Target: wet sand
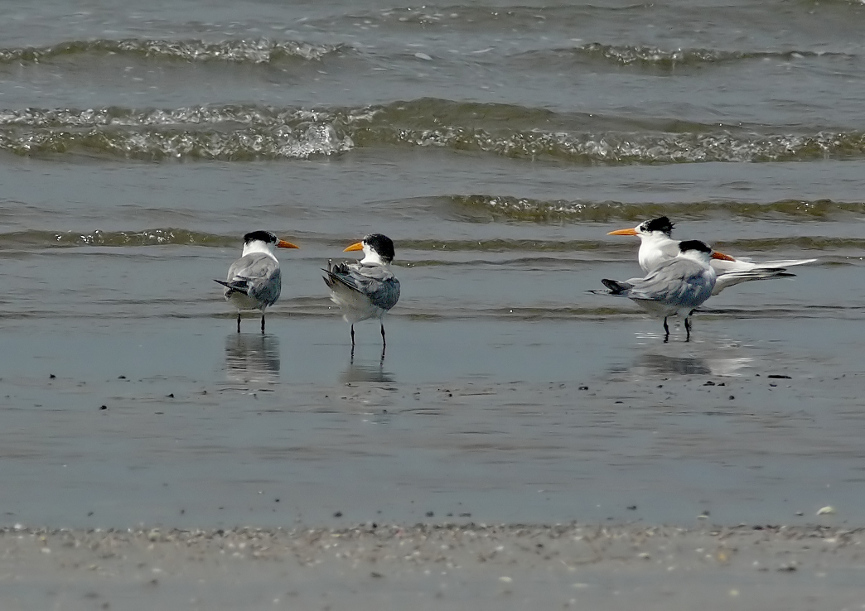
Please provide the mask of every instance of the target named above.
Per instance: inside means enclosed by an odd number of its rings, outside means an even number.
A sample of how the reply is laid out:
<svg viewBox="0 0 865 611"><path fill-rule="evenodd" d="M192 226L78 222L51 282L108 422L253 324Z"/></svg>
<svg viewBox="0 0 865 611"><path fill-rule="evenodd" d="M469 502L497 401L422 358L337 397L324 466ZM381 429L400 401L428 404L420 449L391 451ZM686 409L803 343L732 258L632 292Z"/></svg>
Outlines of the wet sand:
<svg viewBox="0 0 865 611"><path fill-rule="evenodd" d="M273 609L525 609L529 608L632 609L861 609L865 601L865 532L862 528L761 526L678 528L668 526L567 524L563 525L401 525L371 523L351 528L177 530L173 529L75 530L6 529L0 532L0 582L4 609Z"/></svg>
<svg viewBox="0 0 865 611"><path fill-rule="evenodd" d="M814 319L805 329L795 321L738 320L709 312L700 317L696 341L664 343L637 317L610 326L591 321L536 321L423 323L391 319L393 342L383 364L375 342L364 340L350 360L339 328L324 320L270 321L281 335L229 334L211 319L164 321L154 336L148 326L66 328L22 342L21 364L0 380L7 403L0 439L4 462L2 500L5 529L0 532L0 601L4 609L272 609L523 609L527 608L660 609L862 609L865 583L861 385L856 346L862 341L848 324ZM167 359L158 359L176 326L190 339ZM92 357L81 362L67 358L73 347ZM534 351L559 355L531 365ZM585 347L580 358L567 352L577 339ZM495 351L496 360L477 360L482 351ZM450 362L437 357L457 345ZM416 342L434 354L427 362ZM293 345L307 346L299 359Z"/></svg>
<svg viewBox="0 0 865 611"><path fill-rule="evenodd" d="M634 314L591 315L512 313L486 318L431 320L399 313L387 319L389 346L382 362L377 324L362 324L352 359L345 325L333 315L297 315L288 306L268 316L268 334L234 332L233 320L215 299L210 312L190 317L8 317L4 338L9 356L1 378L0 495L0 605L4 609L270 609L466 609L584 608L603 609L862 609L865 572L862 546L865 505L861 352L865 330L859 321L834 316L749 318L720 299L718 307L695 315L694 341L685 344L679 327L664 345L659 322Z"/></svg>

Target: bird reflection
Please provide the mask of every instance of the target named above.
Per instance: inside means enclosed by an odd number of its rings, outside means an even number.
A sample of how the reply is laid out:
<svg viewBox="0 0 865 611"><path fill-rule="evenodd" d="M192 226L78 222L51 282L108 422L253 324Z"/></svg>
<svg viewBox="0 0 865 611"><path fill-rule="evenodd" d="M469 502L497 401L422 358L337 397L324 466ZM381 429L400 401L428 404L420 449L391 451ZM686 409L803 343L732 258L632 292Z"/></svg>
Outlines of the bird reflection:
<svg viewBox="0 0 865 611"><path fill-rule="evenodd" d="M274 335L246 334L233 333L226 336L225 347L225 366L227 377L232 380L247 382L270 382L275 381L279 378L280 364L280 357L279 338Z"/></svg>
<svg viewBox="0 0 865 611"><path fill-rule="evenodd" d="M741 356L741 350L734 347L714 346L711 350L700 356L698 347L697 353L684 354L677 352L670 354L665 354L666 350L657 345L652 347L648 351L638 354L630 364L614 368L613 373L628 373L638 378L651 375L696 375L737 376L742 374L741 370L753 364L753 358Z"/></svg>
<svg viewBox="0 0 865 611"><path fill-rule="evenodd" d="M355 360L354 347L352 347L351 354L348 367L340 378L343 383L356 382L377 382L392 383L393 379L392 374L384 370L385 349L383 348L377 363L372 359L365 360L361 359Z"/></svg>
<svg viewBox="0 0 865 611"><path fill-rule="evenodd" d="M711 374L712 372L706 360L702 358L692 357L672 357L659 354L643 354L636 359L633 368L644 368L656 373L670 373L687 375L690 374Z"/></svg>

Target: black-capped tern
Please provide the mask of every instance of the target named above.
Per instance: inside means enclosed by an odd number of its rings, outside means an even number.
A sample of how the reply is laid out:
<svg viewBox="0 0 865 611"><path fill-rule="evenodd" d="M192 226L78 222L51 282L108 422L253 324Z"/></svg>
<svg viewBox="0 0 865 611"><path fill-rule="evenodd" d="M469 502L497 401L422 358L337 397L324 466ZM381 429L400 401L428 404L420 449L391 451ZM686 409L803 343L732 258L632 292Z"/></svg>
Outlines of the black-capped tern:
<svg viewBox="0 0 865 611"><path fill-rule="evenodd" d="M666 215L640 223L637 227L611 231L607 235L625 235L638 236L641 241L638 257L639 264L645 273L652 271L662 262L676 257L679 251L678 242L670 236L674 225ZM793 275L786 272L785 268L814 262L817 259L783 260L756 262L727 256L727 259L713 258L711 264L718 277L712 293L716 295L726 288L743 282L781 277L788 277Z"/></svg>
<svg viewBox="0 0 865 611"><path fill-rule="evenodd" d="M324 279L331 292L331 300L339 306L345 320L351 324L351 342L355 345L354 323L367 319L376 318L380 320L383 345L386 345L385 332L382 318L398 301L400 294L400 284L389 267L395 256L394 246L391 239L381 234L369 234L360 241L345 248L344 252L363 250L364 256L359 262L332 264L329 260Z"/></svg>
<svg viewBox="0 0 865 611"><path fill-rule="evenodd" d="M274 253L274 248L300 248L295 245L279 238L269 231L260 230L244 234L244 244L241 257L230 266L226 280L214 280L225 287L224 296L238 311L237 318L237 332L240 332L241 310L261 310L261 333L265 332L265 309L276 302L281 293L281 274L278 261Z"/></svg>
<svg viewBox="0 0 865 611"><path fill-rule="evenodd" d="M693 311L712 296L717 276L715 271L710 264L712 257L723 260L727 256L720 253L714 253L705 243L695 240L678 242L679 254L675 257L662 262L643 278L637 278L626 281L619 281L604 279L602 281L612 295L628 297L652 315L663 318L666 342L670 336L666 317L677 315L683 318L686 331L686 341L690 340L691 327L689 318Z"/></svg>

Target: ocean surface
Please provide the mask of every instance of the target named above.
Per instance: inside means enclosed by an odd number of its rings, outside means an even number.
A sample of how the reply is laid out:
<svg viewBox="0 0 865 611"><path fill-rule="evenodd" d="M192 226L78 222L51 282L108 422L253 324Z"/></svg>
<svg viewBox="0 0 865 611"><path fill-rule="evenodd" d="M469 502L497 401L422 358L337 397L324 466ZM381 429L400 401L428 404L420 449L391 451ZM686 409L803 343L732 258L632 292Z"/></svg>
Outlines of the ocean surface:
<svg viewBox="0 0 865 611"><path fill-rule="evenodd" d="M865 522L861 354L865 348L865 119L865 3L849 1L502 2L426 5L373 1L12 2L6 2L0 28L0 487L1 522L70 525L276 523L346 519L457 517L527 521L637 517L662 522L688 521L711 505L719 521L806 519L824 504L838 504L842 519ZM739 285L712 299L694 316L693 342L684 344L681 327L662 345L660 321L647 318L630 302L592 294L602 279L637 276L637 239L605 235L661 214L670 216L680 237L701 239L732 255L766 259L817 258L792 278ZM385 320L389 343L383 358L376 322L359 323L357 351L351 356L348 327L331 306L320 272L328 259L369 232L385 233L395 240L402 299ZM262 338L251 315L239 336L216 279L239 254L244 232L268 229L302 248L280 252L284 287ZM697 400L703 383L740 384L733 411ZM667 397L655 394L660 384L682 390Z"/></svg>

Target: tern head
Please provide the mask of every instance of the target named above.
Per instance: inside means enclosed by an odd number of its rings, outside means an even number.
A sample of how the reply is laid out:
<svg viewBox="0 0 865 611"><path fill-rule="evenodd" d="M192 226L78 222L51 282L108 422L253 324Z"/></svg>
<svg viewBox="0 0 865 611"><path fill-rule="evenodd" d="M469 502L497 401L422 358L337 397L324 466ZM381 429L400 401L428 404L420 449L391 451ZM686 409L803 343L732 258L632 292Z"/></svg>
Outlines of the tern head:
<svg viewBox="0 0 865 611"><path fill-rule="evenodd" d="M368 263L377 262L389 264L394 259L395 253L393 241L383 234L369 234L360 241L351 245L344 249L344 252L363 250L365 257L361 260Z"/></svg>
<svg viewBox="0 0 865 611"><path fill-rule="evenodd" d="M618 230L609 232L608 235L634 235L642 238L655 235L663 235L670 238L674 224L665 216L645 221L636 227Z"/></svg>
<svg viewBox="0 0 865 611"><path fill-rule="evenodd" d="M281 239L271 232L264 230L258 230L244 234L244 256L248 251L263 250L272 253L275 248L300 248L291 243Z"/></svg>
<svg viewBox="0 0 865 611"><path fill-rule="evenodd" d="M715 259L731 261L735 261L735 259L727 255L720 252L714 251L707 245L701 241L697 240L688 240L679 242L679 248L681 256L689 256L693 258L708 260Z"/></svg>

